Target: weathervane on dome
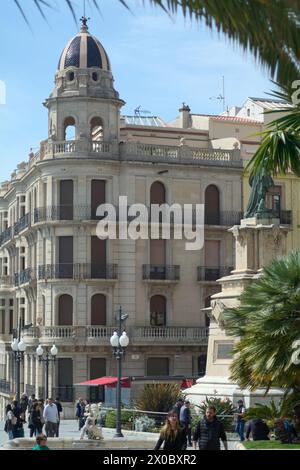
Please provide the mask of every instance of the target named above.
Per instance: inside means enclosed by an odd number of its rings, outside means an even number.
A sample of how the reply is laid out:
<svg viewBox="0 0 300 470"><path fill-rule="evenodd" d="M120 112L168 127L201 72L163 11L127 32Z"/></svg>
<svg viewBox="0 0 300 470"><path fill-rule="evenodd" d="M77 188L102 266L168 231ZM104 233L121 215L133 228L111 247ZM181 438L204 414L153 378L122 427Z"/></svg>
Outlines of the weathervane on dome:
<svg viewBox="0 0 300 470"><path fill-rule="evenodd" d="M86 15L86 1L84 0L84 13L82 17L80 19L81 23L82 21L81 32L86 32L88 29L87 23L90 18L87 18Z"/></svg>

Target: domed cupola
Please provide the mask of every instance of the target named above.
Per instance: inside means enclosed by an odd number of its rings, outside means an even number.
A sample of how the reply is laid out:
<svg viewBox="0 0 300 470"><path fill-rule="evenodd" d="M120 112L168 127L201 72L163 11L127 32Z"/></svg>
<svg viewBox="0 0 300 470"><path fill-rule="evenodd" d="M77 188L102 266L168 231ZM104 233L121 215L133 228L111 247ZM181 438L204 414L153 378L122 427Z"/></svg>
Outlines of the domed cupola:
<svg viewBox="0 0 300 470"><path fill-rule="evenodd" d="M68 42L61 55L58 66L58 70L62 71L70 67L82 68L83 69L95 67L107 71L111 71L108 55L98 39L91 35L88 31L87 22L87 18L82 18L82 26L80 32Z"/></svg>
<svg viewBox="0 0 300 470"><path fill-rule="evenodd" d="M83 16L80 32L68 42L61 55L58 69L55 76L55 86L50 96L44 103L49 113L49 121L48 134L51 141L66 142L70 133L75 141L84 140L93 142L96 138L106 142L119 141L120 126L119 121L120 109L125 104L114 87L114 82L108 57L100 42L88 32L87 19ZM69 128L73 128L72 132L68 132Z"/></svg>

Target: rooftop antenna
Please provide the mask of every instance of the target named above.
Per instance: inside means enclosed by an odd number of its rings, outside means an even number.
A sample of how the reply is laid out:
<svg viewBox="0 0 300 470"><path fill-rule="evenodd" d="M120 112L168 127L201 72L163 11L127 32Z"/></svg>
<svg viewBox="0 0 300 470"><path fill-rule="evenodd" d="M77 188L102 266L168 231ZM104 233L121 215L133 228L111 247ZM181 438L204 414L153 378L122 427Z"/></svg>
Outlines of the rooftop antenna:
<svg viewBox="0 0 300 470"><path fill-rule="evenodd" d="M226 77L222 76L222 95L221 92L218 96L214 97L215 96L208 98L211 100L218 100L223 102L223 112L227 111L226 110L226 106L225 89L225 78Z"/></svg>
<svg viewBox="0 0 300 470"><path fill-rule="evenodd" d="M136 108L135 108L134 112L135 116L141 117L142 114L151 114L151 111L141 109L141 105L140 105Z"/></svg>

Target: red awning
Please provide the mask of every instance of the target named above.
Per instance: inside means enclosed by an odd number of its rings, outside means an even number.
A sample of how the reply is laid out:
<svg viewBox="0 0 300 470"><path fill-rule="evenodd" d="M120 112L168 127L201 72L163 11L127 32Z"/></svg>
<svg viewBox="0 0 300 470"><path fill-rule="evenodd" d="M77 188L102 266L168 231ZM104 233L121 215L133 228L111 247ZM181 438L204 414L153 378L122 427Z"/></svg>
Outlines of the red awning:
<svg viewBox="0 0 300 470"><path fill-rule="evenodd" d="M195 382L194 379L184 379L181 384L181 389L186 389L192 387L192 386Z"/></svg>
<svg viewBox="0 0 300 470"><path fill-rule="evenodd" d="M75 384L77 386L106 386L115 387L117 383L118 379L115 377L102 377L100 378L94 379ZM131 384L130 379L127 377L123 377L121 380L121 386L126 388L130 388Z"/></svg>

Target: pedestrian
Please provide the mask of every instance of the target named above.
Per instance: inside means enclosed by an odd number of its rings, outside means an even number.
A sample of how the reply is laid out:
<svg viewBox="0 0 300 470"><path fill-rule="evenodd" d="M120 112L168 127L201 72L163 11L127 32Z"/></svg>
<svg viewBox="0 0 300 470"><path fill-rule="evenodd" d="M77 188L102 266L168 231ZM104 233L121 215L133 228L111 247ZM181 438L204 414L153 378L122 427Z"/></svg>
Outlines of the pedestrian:
<svg viewBox="0 0 300 470"><path fill-rule="evenodd" d="M46 445L47 443L47 436L43 434L41 434L36 437L36 443L35 447L32 448L32 450L50 450L48 446Z"/></svg>
<svg viewBox="0 0 300 470"><path fill-rule="evenodd" d="M79 430L79 432L84 425L85 421L85 403L83 399L81 398L79 398L77 403L76 404L76 417L78 420Z"/></svg>
<svg viewBox="0 0 300 470"><path fill-rule="evenodd" d="M191 435L191 417L190 404L189 400L185 400L183 405L180 410L180 424L183 429L184 429L186 437L186 443L185 450L187 447L187 445L192 446Z"/></svg>
<svg viewBox="0 0 300 470"><path fill-rule="evenodd" d="M56 437L59 437L59 430L61 415L59 415L63 412L63 408L59 397L56 397L55 402L56 408L57 406L58 414L58 418L59 418L57 426L57 430Z"/></svg>
<svg viewBox="0 0 300 470"><path fill-rule="evenodd" d="M220 440L222 440L225 450L228 450L227 439L226 434L224 428L223 423L217 419L216 414L216 409L213 405L209 405L206 410L204 418L200 420L195 430L193 437L193 446L195 450L196 448L197 441L199 446L199 450L220 450Z"/></svg>
<svg viewBox="0 0 300 470"><path fill-rule="evenodd" d="M49 398L48 400L48 404L46 406L44 410L43 415L45 422L45 430L47 437L54 437L57 433L57 426L59 417L58 416L58 411L56 406L53 400L53 398Z"/></svg>
<svg viewBox="0 0 300 470"><path fill-rule="evenodd" d="M24 436L23 421L23 416L22 411L16 400L15 399L12 403L12 411L15 418L15 423L12 430L13 439L18 438L23 438Z"/></svg>
<svg viewBox="0 0 300 470"><path fill-rule="evenodd" d="M7 432L9 439L10 440L14 439L13 434L13 427L16 423L17 420L13 413L12 408L12 407L9 403L6 407L5 411L5 415L6 419L5 422L4 431Z"/></svg>
<svg viewBox="0 0 300 470"><path fill-rule="evenodd" d="M241 443L245 440L244 432L245 426L245 414L246 410L244 406L243 400L238 400L237 405L237 412L235 413L236 421L236 432L239 436Z"/></svg>
<svg viewBox="0 0 300 470"><path fill-rule="evenodd" d="M31 394L28 401L28 405L27 409L28 415L28 419L29 421L29 416L31 412L33 405L33 403L37 402L37 400L35 396L35 394Z"/></svg>
<svg viewBox="0 0 300 470"><path fill-rule="evenodd" d="M246 433L246 439L250 441L250 434L252 434L252 439L255 441L265 440L269 440L269 436L270 430L266 423L260 418L253 418L248 425Z"/></svg>
<svg viewBox="0 0 300 470"><path fill-rule="evenodd" d="M29 425L28 426L30 430L30 437L36 436L41 434L42 432L43 425L42 416L42 412L37 401L35 401L32 406L28 421L29 421Z"/></svg>
<svg viewBox="0 0 300 470"><path fill-rule="evenodd" d="M157 442L154 450L159 450L163 443L164 443L163 451L181 451L186 449L186 436L185 432L181 427L178 420L178 414L174 411L168 412L168 415L165 424L161 430L159 438Z"/></svg>
<svg viewBox="0 0 300 470"><path fill-rule="evenodd" d="M178 399L175 405L171 411L177 412L176 413L178 417L178 422L180 419L180 411L184 403L184 402L183 398L178 398Z"/></svg>

